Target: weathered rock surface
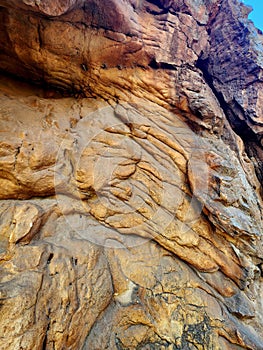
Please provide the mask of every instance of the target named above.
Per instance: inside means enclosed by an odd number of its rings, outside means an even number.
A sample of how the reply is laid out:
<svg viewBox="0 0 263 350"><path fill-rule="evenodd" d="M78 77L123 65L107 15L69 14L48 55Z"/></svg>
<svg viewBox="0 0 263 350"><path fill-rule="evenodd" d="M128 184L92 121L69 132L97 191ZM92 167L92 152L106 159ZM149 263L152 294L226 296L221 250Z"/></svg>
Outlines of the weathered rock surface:
<svg viewBox="0 0 263 350"><path fill-rule="evenodd" d="M262 37L247 19L248 9L235 0L157 1L40 0L36 1L0 0L0 70L38 84L38 88L2 75L0 83L0 263L1 271L0 294L0 350L26 349L116 350L133 349L263 349L263 319L262 172L262 124L263 120L262 69Z"/></svg>

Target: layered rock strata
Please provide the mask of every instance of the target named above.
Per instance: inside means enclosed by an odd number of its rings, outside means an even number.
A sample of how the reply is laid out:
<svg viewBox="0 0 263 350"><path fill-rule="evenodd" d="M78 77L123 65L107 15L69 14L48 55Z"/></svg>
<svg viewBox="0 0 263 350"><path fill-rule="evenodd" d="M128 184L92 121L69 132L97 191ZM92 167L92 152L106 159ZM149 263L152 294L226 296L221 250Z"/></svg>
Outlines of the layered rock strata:
<svg viewBox="0 0 263 350"><path fill-rule="evenodd" d="M23 0L0 0L0 70L21 80L2 75L0 85L0 187L0 259L1 273L0 296L0 349L142 350L153 349L263 349L262 286L263 265L262 232L262 124L263 120L262 69L263 62L262 36L247 19L249 9L235 0L164 1L124 0L99 1L95 0Z"/></svg>

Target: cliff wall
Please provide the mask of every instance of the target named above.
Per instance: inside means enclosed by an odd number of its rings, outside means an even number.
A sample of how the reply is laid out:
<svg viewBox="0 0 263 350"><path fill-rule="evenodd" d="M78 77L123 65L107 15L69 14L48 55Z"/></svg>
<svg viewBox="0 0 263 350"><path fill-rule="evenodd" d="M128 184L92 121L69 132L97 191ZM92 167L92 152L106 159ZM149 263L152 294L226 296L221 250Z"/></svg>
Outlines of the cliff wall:
<svg viewBox="0 0 263 350"><path fill-rule="evenodd" d="M227 349L263 349L263 301L262 190L263 60L262 35L247 18L250 9L236 0L20 0L0 0L0 131L0 264L1 272L0 295L0 350L63 349L70 350Z"/></svg>

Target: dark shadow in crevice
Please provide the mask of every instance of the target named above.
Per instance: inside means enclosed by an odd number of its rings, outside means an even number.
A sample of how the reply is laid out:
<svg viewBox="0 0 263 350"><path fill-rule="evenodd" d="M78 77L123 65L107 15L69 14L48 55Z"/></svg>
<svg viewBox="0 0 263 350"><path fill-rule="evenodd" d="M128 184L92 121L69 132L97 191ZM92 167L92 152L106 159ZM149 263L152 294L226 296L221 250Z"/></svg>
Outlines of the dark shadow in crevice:
<svg viewBox="0 0 263 350"><path fill-rule="evenodd" d="M245 146L245 150L249 158L255 158L257 162L253 161L255 168L257 177L261 185L263 182L263 151L260 145L260 140L259 136L254 133L252 129L250 129L246 122L247 116L246 118L245 112L239 104L234 99L229 103L226 102L222 93L216 89L214 85L213 78L208 70L209 64L209 58L205 59L199 58L196 63L196 67L202 71L205 80L213 92L217 99L229 122L231 127L236 134L243 140ZM241 114L242 119L237 116ZM261 195L263 192L261 189Z"/></svg>

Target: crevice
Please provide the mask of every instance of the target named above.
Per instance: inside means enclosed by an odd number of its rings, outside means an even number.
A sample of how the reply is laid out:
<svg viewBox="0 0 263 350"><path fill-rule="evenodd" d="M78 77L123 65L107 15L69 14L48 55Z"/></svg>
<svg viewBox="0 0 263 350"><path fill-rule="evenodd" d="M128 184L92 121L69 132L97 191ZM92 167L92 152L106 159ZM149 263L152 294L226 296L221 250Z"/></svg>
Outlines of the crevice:
<svg viewBox="0 0 263 350"><path fill-rule="evenodd" d="M159 69L170 70L177 70L177 66L174 64L166 62L157 62L155 58L152 58L148 66L153 69L155 70Z"/></svg>
<svg viewBox="0 0 263 350"><path fill-rule="evenodd" d="M42 350L46 350L47 349L48 339L48 334L50 327L50 320L49 320L46 330L45 336L43 342L42 346Z"/></svg>
<svg viewBox="0 0 263 350"><path fill-rule="evenodd" d="M208 70L209 64L209 58L205 59L199 58L196 63L196 67L202 71L205 80L213 92L226 116L229 123L232 129L243 141L245 148L247 154L250 159L256 158L258 163L257 165L253 160L255 167L257 177L260 183L263 183L263 159L260 158L259 153L259 143L260 141L258 137L249 127L246 122L247 117L244 111L237 101L233 99L231 102L227 103L224 98L222 92L217 90L214 85L214 81L211 75ZM237 116L241 115L242 119Z"/></svg>
<svg viewBox="0 0 263 350"><path fill-rule="evenodd" d="M47 264L50 264L52 259L53 259L54 255L55 254L51 253L48 258L47 260Z"/></svg>
<svg viewBox="0 0 263 350"><path fill-rule="evenodd" d="M37 26L38 39L39 45L39 51L41 50L43 45L42 38L41 30L42 28L41 29L42 25L40 19L39 22Z"/></svg>
<svg viewBox="0 0 263 350"><path fill-rule="evenodd" d="M158 16L159 15L163 15L168 13L169 11L169 6L168 8L164 8L164 7L160 0L147 0L148 5L146 5L146 9L148 13ZM151 6L152 5L154 6Z"/></svg>
<svg viewBox="0 0 263 350"><path fill-rule="evenodd" d="M13 170L16 171L16 166L18 157L21 151L21 149L23 146L23 140L21 140L20 145L16 148L16 152L14 158L15 158L14 161Z"/></svg>

